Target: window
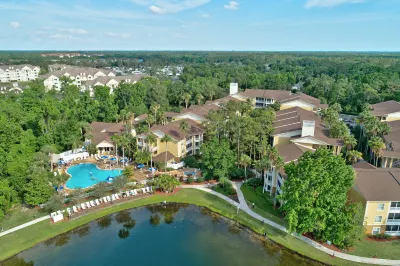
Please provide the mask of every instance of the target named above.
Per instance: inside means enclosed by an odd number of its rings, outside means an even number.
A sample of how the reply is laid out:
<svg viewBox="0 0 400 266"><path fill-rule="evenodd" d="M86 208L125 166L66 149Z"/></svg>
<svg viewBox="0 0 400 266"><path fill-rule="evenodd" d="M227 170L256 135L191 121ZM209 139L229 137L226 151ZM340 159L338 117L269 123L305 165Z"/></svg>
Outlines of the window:
<svg viewBox="0 0 400 266"><path fill-rule="evenodd" d="M272 181L272 175L268 175L268 181Z"/></svg>
<svg viewBox="0 0 400 266"><path fill-rule="evenodd" d="M375 216L375 223L381 223L382 221L382 216Z"/></svg>
<svg viewBox="0 0 400 266"><path fill-rule="evenodd" d="M400 208L400 202L391 202L391 203L390 207L393 208Z"/></svg>
<svg viewBox="0 0 400 266"><path fill-rule="evenodd" d="M373 227L372 232L373 235L379 234L380 232L380 227Z"/></svg>
<svg viewBox="0 0 400 266"><path fill-rule="evenodd" d="M383 211L384 209L385 204L378 204L377 207L378 212L379 211Z"/></svg>
<svg viewBox="0 0 400 266"><path fill-rule="evenodd" d="M400 231L400 226L398 225L387 225L385 231L388 232L395 232Z"/></svg>
<svg viewBox="0 0 400 266"><path fill-rule="evenodd" d="M400 213L389 213L388 218L388 220L400 220Z"/></svg>
<svg viewBox="0 0 400 266"><path fill-rule="evenodd" d="M269 184L267 187L267 191L271 191L271 186Z"/></svg>
<svg viewBox="0 0 400 266"><path fill-rule="evenodd" d="M281 183L278 179L277 185L278 183L278 187L281 187Z"/></svg>

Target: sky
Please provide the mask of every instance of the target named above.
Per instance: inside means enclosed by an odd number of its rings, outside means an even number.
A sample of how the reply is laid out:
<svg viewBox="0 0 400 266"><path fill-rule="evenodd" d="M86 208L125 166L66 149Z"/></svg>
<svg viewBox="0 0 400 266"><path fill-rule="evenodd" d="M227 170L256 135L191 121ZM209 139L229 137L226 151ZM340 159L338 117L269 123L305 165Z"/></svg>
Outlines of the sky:
<svg viewBox="0 0 400 266"><path fill-rule="evenodd" d="M400 0L210 0L0 0L0 50L200 50L249 51L400 51Z"/></svg>

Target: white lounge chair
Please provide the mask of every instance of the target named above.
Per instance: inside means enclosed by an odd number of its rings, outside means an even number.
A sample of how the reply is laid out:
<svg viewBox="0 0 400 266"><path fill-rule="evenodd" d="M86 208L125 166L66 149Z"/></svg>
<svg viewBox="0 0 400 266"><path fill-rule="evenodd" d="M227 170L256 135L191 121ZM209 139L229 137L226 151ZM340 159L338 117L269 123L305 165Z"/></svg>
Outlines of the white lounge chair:
<svg viewBox="0 0 400 266"><path fill-rule="evenodd" d="M86 204L87 208L91 208L91 206L89 202L84 203Z"/></svg>
<svg viewBox="0 0 400 266"><path fill-rule="evenodd" d="M53 217L57 215L56 211L55 213L54 211L53 214L52 212L50 216Z"/></svg>
<svg viewBox="0 0 400 266"><path fill-rule="evenodd" d="M83 203L81 203L81 207L84 211L86 209L86 205Z"/></svg>
<svg viewBox="0 0 400 266"><path fill-rule="evenodd" d="M61 215L63 212L60 210L58 210L57 213L57 215Z"/></svg>
<svg viewBox="0 0 400 266"><path fill-rule="evenodd" d="M116 200L114 194L111 196L111 200L114 201Z"/></svg>
<svg viewBox="0 0 400 266"><path fill-rule="evenodd" d="M98 206L99 205L101 204L99 200L100 199L96 199L95 202Z"/></svg>
<svg viewBox="0 0 400 266"><path fill-rule="evenodd" d="M101 198L103 199L103 203L107 203L108 201L106 197Z"/></svg>
<svg viewBox="0 0 400 266"><path fill-rule="evenodd" d="M150 193L150 188L148 187L146 187L146 192L149 193Z"/></svg>
<svg viewBox="0 0 400 266"><path fill-rule="evenodd" d="M120 199L117 193L116 195L115 193L115 197L118 201Z"/></svg>
<svg viewBox="0 0 400 266"><path fill-rule="evenodd" d="M75 206L72 207L72 208L75 213L79 212L78 211L78 208Z"/></svg>
<svg viewBox="0 0 400 266"><path fill-rule="evenodd" d="M149 189L152 194L153 192L152 185L151 187L150 185Z"/></svg>
<svg viewBox="0 0 400 266"><path fill-rule="evenodd" d="M71 208L67 207L69 208L66 209L68 214L71 215Z"/></svg>
<svg viewBox="0 0 400 266"><path fill-rule="evenodd" d="M135 197L138 193L136 189L133 190L133 194Z"/></svg>
<svg viewBox="0 0 400 266"><path fill-rule="evenodd" d="M110 201L112 200L110 196L107 196L107 201L111 202Z"/></svg>
<svg viewBox="0 0 400 266"><path fill-rule="evenodd" d="M142 192L145 194L146 193L146 189L144 188L142 188Z"/></svg>
<svg viewBox="0 0 400 266"><path fill-rule="evenodd" d="M92 200L91 199L90 204L93 208L94 207L96 206L95 202Z"/></svg>

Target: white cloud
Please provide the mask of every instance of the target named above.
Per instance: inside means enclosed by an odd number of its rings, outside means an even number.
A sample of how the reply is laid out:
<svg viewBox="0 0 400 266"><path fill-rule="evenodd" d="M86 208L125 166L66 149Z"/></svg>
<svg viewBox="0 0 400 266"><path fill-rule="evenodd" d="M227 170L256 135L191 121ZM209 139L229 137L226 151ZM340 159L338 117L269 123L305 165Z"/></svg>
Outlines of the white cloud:
<svg viewBox="0 0 400 266"><path fill-rule="evenodd" d="M124 33L118 33L110 32L106 34L108 35L108 36L116 38L130 38L131 36L130 34Z"/></svg>
<svg viewBox="0 0 400 266"><path fill-rule="evenodd" d="M305 4L305 8L309 8L318 7L322 8L327 7L332 7L344 4L351 4L362 3L366 1L364 0L307 0Z"/></svg>
<svg viewBox="0 0 400 266"><path fill-rule="evenodd" d="M235 1L230 1L229 4L225 5L224 6L225 9L235 10L238 9L239 5L239 3Z"/></svg>
<svg viewBox="0 0 400 266"><path fill-rule="evenodd" d="M69 35L60 34L58 33L56 34L52 34L48 35L48 38L51 39L70 39L73 37Z"/></svg>
<svg viewBox="0 0 400 266"><path fill-rule="evenodd" d="M206 4L210 2L212 0L152 0L154 1L148 0L131 0L131 2L135 3L135 4L144 6L148 6L150 11L156 14L161 14L176 13L189 9L195 8Z"/></svg>
<svg viewBox="0 0 400 266"><path fill-rule="evenodd" d="M18 22L11 22L9 23L10 27L15 28L15 29L20 27L22 25Z"/></svg>
<svg viewBox="0 0 400 266"><path fill-rule="evenodd" d="M87 30L83 29L73 29L75 28L63 29L62 28L57 30L64 32L68 32L72 34L88 34L89 32Z"/></svg>
<svg viewBox="0 0 400 266"><path fill-rule="evenodd" d="M209 18L210 16L208 13L200 12L200 16L203 18Z"/></svg>

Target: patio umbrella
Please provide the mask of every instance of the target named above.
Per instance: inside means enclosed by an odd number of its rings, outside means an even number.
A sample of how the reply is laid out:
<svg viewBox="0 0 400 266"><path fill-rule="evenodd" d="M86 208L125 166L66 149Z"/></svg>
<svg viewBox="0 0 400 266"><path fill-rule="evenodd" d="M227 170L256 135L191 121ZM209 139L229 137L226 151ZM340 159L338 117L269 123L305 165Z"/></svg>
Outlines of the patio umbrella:
<svg viewBox="0 0 400 266"><path fill-rule="evenodd" d="M106 181L110 183L113 181L113 177L109 176L110 177L107 177Z"/></svg>

